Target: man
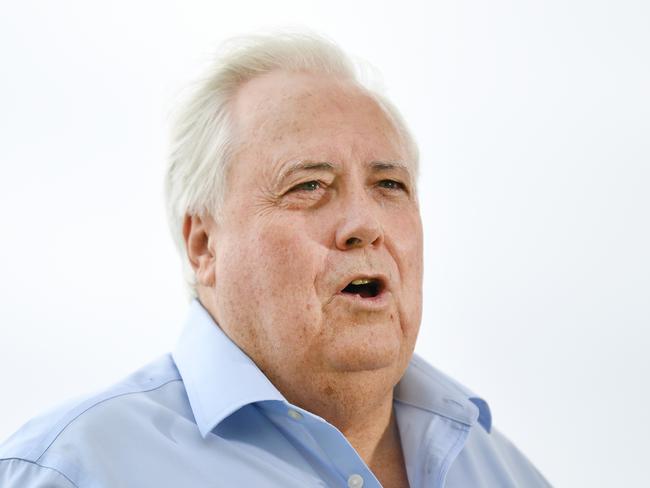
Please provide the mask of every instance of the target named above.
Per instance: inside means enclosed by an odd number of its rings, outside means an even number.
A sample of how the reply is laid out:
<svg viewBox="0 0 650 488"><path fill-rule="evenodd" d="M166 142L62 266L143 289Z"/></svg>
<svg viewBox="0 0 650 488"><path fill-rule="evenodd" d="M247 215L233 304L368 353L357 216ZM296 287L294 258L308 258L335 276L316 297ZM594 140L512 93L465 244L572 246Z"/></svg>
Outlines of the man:
<svg viewBox="0 0 650 488"><path fill-rule="evenodd" d="M549 485L517 449L492 427L488 404L413 354L422 313L422 230L416 190L417 149L397 111L384 98L359 84L345 55L329 41L306 35L278 35L234 40L178 115L166 185L170 224L186 266L186 276L193 297L185 329L176 350L104 392L28 423L0 449L0 486L5 487L217 487L221 486L436 487L529 487Z"/></svg>

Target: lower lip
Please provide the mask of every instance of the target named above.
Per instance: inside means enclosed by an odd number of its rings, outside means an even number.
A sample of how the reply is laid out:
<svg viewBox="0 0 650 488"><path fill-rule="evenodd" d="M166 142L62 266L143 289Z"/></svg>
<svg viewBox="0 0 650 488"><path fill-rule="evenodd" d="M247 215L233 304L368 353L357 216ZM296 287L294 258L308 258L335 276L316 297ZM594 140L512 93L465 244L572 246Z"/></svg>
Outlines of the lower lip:
<svg viewBox="0 0 650 488"><path fill-rule="evenodd" d="M363 297L357 294L339 292L336 296L345 300L356 306L363 308L374 310L379 310L384 308L389 304L390 293L386 290L373 297Z"/></svg>

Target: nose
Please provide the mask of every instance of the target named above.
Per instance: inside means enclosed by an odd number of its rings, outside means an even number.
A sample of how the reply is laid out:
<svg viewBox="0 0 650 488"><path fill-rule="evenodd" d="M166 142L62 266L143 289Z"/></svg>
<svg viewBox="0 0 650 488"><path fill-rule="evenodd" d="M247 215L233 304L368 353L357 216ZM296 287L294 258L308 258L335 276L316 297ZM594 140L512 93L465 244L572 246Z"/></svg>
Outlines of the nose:
<svg viewBox="0 0 650 488"><path fill-rule="evenodd" d="M358 198L352 198L347 201L342 209L341 219L337 228L335 239L337 248L341 250L347 250L357 248L362 248L371 245L376 246L382 243L384 236L382 225L376 214L377 209L372 206L377 204L371 201L368 197L360 197Z"/></svg>

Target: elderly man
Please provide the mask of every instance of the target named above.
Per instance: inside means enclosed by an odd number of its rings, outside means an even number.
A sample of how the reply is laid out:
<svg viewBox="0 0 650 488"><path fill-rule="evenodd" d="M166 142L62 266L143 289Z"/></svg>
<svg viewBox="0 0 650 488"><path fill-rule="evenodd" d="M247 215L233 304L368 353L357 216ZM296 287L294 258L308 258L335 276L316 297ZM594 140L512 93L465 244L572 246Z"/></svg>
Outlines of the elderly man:
<svg viewBox="0 0 650 488"><path fill-rule="evenodd" d="M170 224L182 255L192 300L185 329L176 350L102 393L29 422L0 449L0 486L5 487L380 487L535 487L549 484L511 443L493 428L487 403L413 354L422 314L422 230L416 188L417 149L398 113L386 99L360 84L350 61L330 42L311 35L279 35L238 39L230 43L178 116L166 184Z"/></svg>

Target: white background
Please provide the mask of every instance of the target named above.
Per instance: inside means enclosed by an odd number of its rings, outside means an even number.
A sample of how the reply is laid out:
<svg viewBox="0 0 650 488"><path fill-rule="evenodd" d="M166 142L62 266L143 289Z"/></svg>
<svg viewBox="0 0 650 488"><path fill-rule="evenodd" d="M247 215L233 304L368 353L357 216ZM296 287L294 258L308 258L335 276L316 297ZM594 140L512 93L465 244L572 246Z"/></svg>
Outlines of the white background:
<svg viewBox="0 0 650 488"><path fill-rule="evenodd" d="M0 439L8 435L31 416L67 398L108 385L174 346L186 306L177 258L163 217L162 180L166 149L167 115L180 88L196 76L221 38L263 27L304 25L331 36L353 55L366 59L382 72L389 95L404 112L420 144L422 157L421 191L425 238L425 311L417 352L490 401L495 425L514 441L554 485L566 487L648 486L647 466L650 298L650 136L650 3L640 0L442 1L409 3L272 1L184 2L10 2L0 18L0 223L0 378L1 392Z"/></svg>

